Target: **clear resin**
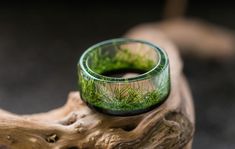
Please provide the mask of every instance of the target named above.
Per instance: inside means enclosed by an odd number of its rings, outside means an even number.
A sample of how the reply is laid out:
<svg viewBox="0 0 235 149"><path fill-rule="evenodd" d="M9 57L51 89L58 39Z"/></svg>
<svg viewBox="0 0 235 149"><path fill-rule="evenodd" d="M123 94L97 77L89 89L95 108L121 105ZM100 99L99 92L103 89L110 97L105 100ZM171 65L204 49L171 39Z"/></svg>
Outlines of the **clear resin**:
<svg viewBox="0 0 235 149"><path fill-rule="evenodd" d="M115 39L102 42L91 47L83 53L78 64L79 89L81 93L81 98L91 107L104 113L123 116L139 114L150 110L164 102L170 91L170 78L168 57L164 51L157 46L145 41L139 40L120 38L122 39Z"/></svg>

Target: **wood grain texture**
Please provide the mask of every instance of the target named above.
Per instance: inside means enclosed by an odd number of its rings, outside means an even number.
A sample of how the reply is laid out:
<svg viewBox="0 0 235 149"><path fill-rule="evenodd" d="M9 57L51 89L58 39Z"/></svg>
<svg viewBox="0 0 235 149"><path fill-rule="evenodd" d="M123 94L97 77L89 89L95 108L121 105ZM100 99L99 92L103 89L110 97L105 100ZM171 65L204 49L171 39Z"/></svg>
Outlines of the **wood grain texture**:
<svg viewBox="0 0 235 149"><path fill-rule="evenodd" d="M190 143L192 139L194 130L194 110L191 95L185 79L182 74L182 64L179 55L175 46L162 35L152 36L152 34L138 34L138 31L133 32L125 35L132 38L144 38L153 42L158 43L165 48L170 59L171 83L171 92L167 100L159 107L149 112L140 115L125 117L115 117L102 114L88 108L85 103L81 101L79 92L70 92L67 103L63 107L45 113L30 115L17 115L1 110L0 121L0 143L13 149L30 149L34 148L41 149L50 149L48 148L57 149L100 148L108 149L117 148L181 148L185 147L190 148Z"/></svg>
<svg viewBox="0 0 235 149"><path fill-rule="evenodd" d="M125 36L129 38L133 38L147 40L162 47L167 52L170 63L171 91L169 97L162 105L155 109L146 113L134 116L124 117L118 117L105 115L90 109L82 102L79 92L70 92L67 103L62 107L48 112L30 115L17 115L0 109L0 139L1 149L11 148L12 149L70 149L91 148L104 149L123 148L146 149L159 148L176 149L181 148L190 149L192 145L192 140L195 127L194 108L190 91L186 80L182 72L182 62L179 54L184 48L179 49L176 47L186 47L192 51L186 51L200 56L220 58L228 56L234 53L233 48L234 36L220 28L213 27L213 32L209 29L210 25L184 20L175 20L161 23L144 24L136 27L129 31ZM202 38L206 40L200 42L196 39Z"/></svg>

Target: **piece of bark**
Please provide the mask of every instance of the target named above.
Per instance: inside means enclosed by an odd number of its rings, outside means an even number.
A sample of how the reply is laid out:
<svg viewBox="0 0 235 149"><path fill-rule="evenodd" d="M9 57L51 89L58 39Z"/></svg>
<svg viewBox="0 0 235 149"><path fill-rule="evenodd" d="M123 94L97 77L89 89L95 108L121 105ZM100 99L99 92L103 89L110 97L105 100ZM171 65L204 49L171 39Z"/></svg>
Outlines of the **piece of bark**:
<svg viewBox="0 0 235 149"><path fill-rule="evenodd" d="M1 110L0 113L0 143L12 149L30 149L34 148L39 149L79 149L84 148L89 149L100 148L104 149L121 148L131 148L135 149L140 148L146 149L147 148L174 148L172 149L185 148L190 149L194 130L194 109L190 91L186 81L182 73L182 63L175 45L168 41L164 36L164 34L156 34L152 35L147 32L143 34L136 34L133 32L125 36L133 38L139 38L148 40L163 47L166 51L169 57L170 62L171 82L171 91L169 97L162 105L155 109L146 113L134 116L124 117L110 116L102 114L88 108L81 100L79 92L74 92L70 93L67 103L63 107L45 113L29 115L17 115Z"/></svg>

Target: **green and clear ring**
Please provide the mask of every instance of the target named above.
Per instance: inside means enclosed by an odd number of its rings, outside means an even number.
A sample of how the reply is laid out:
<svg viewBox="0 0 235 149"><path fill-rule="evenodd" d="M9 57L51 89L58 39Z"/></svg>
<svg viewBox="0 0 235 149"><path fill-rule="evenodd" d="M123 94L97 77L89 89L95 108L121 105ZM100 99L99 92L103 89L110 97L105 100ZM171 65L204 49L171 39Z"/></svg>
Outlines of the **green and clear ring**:
<svg viewBox="0 0 235 149"><path fill-rule="evenodd" d="M103 113L120 116L126 116L140 114L151 110L162 104L168 97L170 90L170 74L168 57L165 51L158 46L155 45L146 41L133 39L121 38L117 39L112 39L98 43L87 49L82 55L78 64L78 82L82 100L86 102L88 106L93 108Z"/></svg>

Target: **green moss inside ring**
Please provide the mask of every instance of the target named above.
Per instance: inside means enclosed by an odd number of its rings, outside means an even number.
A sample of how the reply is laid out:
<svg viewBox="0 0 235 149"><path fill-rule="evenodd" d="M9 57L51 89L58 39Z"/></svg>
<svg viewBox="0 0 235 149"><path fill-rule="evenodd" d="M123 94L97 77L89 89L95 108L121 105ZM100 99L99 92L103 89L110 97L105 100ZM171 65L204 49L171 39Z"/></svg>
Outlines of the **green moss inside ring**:
<svg viewBox="0 0 235 149"><path fill-rule="evenodd" d="M145 41L131 39L121 38L119 39L113 39L99 43L91 47L84 52L81 57L78 64L78 82L82 100L86 102L90 107L107 114L123 116L139 114L150 110L158 106L165 101L170 91L170 80L169 63L167 55L162 49L157 46ZM142 72L134 76L128 77L128 73L133 71ZM117 73L122 72L123 76L110 76L109 73ZM126 71L127 75L124 75Z"/></svg>

